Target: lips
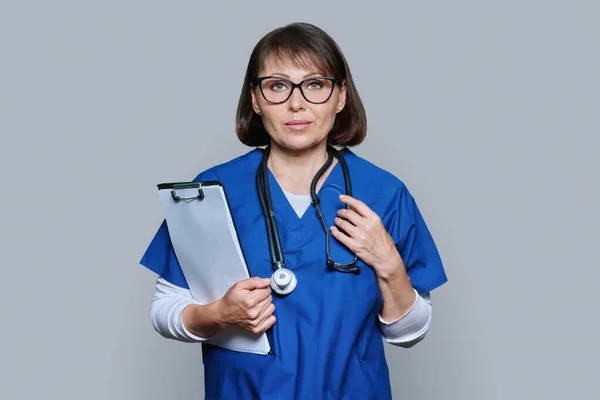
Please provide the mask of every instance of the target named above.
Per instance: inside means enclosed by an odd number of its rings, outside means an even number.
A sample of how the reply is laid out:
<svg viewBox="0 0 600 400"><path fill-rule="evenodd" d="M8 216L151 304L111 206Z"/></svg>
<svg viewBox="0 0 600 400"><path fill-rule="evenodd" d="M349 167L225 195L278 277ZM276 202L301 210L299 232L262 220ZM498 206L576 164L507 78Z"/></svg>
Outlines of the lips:
<svg viewBox="0 0 600 400"><path fill-rule="evenodd" d="M309 126L312 122L313 121L299 120L291 120L293 121L289 121L285 124L288 128L298 130L303 129Z"/></svg>

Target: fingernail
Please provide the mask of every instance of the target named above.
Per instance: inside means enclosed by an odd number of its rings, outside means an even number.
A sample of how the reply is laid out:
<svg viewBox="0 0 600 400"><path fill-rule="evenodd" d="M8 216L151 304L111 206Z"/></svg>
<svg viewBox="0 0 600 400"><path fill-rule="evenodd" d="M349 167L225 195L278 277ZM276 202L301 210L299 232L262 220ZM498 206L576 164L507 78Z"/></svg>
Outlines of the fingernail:
<svg viewBox="0 0 600 400"><path fill-rule="evenodd" d="M263 281L266 283L270 283L271 279L270 281L270 278L263 278Z"/></svg>

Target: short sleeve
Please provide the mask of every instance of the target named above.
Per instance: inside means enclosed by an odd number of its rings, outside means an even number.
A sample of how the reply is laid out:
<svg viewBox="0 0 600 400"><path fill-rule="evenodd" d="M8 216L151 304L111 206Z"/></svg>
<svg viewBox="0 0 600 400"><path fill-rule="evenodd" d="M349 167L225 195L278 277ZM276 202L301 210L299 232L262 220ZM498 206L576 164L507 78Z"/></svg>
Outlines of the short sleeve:
<svg viewBox="0 0 600 400"><path fill-rule="evenodd" d="M189 289L183 273L174 251L170 238L167 225L166 220L163 220L156 233L141 259L140 264L154 272L169 282L182 288Z"/></svg>
<svg viewBox="0 0 600 400"><path fill-rule="evenodd" d="M167 222L163 220L156 233L141 259L140 264L146 267L169 282L184 289L189 289L188 285L175 253L170 237ZM212 168L197 175L192 181L197 182L205 180L219 180L214 170L216 169Z"/></svg>
<svg viewBox="0 0 600 400"><path fill-rule="evenodd" d="M399 230L396 240L396 245L405 265L413 287L421 294L429 292L447 282L447 278L441 258L433 238L413 197L404 186L401 191L399 216L400 220L398 224Z"/></svg>

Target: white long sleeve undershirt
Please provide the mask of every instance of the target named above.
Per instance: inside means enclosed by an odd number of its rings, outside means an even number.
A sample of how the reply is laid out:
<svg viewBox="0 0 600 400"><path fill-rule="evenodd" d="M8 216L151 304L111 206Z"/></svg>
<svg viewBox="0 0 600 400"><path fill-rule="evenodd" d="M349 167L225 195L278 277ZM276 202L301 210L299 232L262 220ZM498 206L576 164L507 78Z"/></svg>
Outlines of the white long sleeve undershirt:
<svg viewBox="0 0 600 400"><path fill-rule="evenodd" d="M152 299L150 314L153 325L156 331L164 337L185 342L203 342L209 339L197 336L188 331L184 325L182 316L184 308L191 304L202 304L194 300L189 289L182 288L172 284L161 277L158 277L154 295ZM410 309L403 315L393 321L384 321L379 314L379 325L382 336L385 341L391 344L402 347L411 347L424 338L430 325L432 312L430 293L419 295L416 291L416 300ZM311 203L310 195L297 195L284 192L290 203L298 215L301 217Z"/></svg>

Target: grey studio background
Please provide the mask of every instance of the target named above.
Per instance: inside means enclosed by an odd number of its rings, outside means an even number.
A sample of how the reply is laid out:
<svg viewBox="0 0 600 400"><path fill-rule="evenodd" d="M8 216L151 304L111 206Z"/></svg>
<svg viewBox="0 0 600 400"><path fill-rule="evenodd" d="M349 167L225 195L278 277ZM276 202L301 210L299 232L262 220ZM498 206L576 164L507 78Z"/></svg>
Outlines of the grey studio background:
<svg viewBox="0 0 600 400"><path fill-rule="evenodd" d="M313 22L336 38L348 60L368 113L368 137L355 152L399 176L414 194L439 247L450 282L433 293L434 322L425 341L410 350L386 346L395 399L590 399L598 397L598 307L599 143L599 3L594 1L458 1L346 2L289 2L5 1L0 6L0 106L2 210L1 352L0 399L169 399L203 397L201 347L162 339L152 328L148 314L156 276L137 264L162 218L156 187L157 182L190 179L202 170L248 151L234 136L235 111L248 58L255 43L271 29L295 21Z"/></svg>

